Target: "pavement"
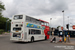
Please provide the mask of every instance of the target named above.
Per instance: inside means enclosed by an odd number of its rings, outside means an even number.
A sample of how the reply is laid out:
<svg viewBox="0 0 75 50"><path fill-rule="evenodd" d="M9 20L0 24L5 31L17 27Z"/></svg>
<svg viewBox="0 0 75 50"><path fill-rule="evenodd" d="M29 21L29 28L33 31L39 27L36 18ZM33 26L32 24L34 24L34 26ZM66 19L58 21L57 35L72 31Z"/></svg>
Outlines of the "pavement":
<svg viewBox="0 0 75 50"><path fill-rule="evenodd" d="M62 44L71 45L75 45L75 38L70 38L70 42L67 41L66 43L64 42L59 42L60 37L56 36L53 37L56 37L56 43L58 44Z"/></svg>
<svg viewBox="0 0 75 50"><path fill-rule="evenodd" d="M0 36L3 36L11 34L9 33L3 33L5 34L0 34Z"/></svg>

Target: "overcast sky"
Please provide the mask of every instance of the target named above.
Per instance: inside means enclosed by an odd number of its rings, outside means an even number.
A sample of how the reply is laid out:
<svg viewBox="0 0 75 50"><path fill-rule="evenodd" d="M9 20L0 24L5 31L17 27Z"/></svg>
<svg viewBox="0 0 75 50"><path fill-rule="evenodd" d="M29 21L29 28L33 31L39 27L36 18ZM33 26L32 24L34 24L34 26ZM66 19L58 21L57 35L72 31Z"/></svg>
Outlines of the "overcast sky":
<svg viewBox="0 0 75 50"><path fill-rule="evenodd" d="M75 18L75 0L0 0L1 1L2 1L5 6L6 10L4 11L3 12L4 17L9 17L10 18L13 16L11 15L20 14L25 14L36 18L44 20L50 22L50 18L52 18L50 26L51 24L52 27L56 27L60 25L61 26L63 26L63 15L62 10L64 10L64 17L65 17L64 21L65 25L64 23L65 26L68 22L68 15L69 17L69 23L72 23L70 25L71 27L74 23L75 25L75 20L74 22Z"/></svg>

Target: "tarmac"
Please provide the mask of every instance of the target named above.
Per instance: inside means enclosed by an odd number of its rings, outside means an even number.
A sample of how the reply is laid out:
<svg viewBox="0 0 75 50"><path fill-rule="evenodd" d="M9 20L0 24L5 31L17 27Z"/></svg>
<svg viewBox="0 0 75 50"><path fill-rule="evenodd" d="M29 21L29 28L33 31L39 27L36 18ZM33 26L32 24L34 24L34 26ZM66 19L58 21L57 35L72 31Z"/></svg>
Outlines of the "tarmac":
<svg viewBox="0 0 75 50"><path fill-rule="evenodd" d="M58 36L53 36L56 37L56 43L54 44L60 44L71 45L75 45L75 38L71 38L69 39L74 39L74 41L66 42L59 42L59 38L60 39ZM5 36L11 34L9 33L3 33L5 34L0 34L0 36ZM51 38L50 37L50 39L51 39Z"/></svg>

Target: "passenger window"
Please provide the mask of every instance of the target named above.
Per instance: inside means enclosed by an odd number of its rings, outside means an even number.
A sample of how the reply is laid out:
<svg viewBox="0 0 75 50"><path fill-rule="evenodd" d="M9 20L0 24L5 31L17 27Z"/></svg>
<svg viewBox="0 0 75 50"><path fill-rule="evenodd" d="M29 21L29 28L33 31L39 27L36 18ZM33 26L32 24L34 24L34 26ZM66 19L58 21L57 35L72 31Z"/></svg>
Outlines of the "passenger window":
<svg viewBox="0 0 75 50"><path fill-rule="evenodd" d="M40 30L36 30L36 34L41 34L41 31Z"/></svg>
<svg viewBox="0 0 75 50"><path fill-rule="evenodd" d="M35 30L33 29L31 29L31 34L36 34Z"/></svg>
<svg viewBox="0 0 75 50"><path fill-rule="evenodd" d="M26 16L26 21L29 22L31 21L30 17Z"/></svg>
<svg viewBox="0 0 75 50"><path fill-rule="evenodd" d="M30 33L30 28L29 30L29 35Z"/></svg>
<svg viewBox="0 0 75 50"><path fill-rule="evenodd" d="M38 30L31 29L31 32L29 29L29 34L41 34L41 32L42 31Z"/></svg>
<svg viewBox="0 0 75 50"><path fill-rule="evenodd" d="M42 24L45 25L45 24L46 23Z"/></svg>
<svg viewBox="0 0 75 50"><path fill-rule="evenodd" d="M45 26L48 26L46 25L48 24L44 23Z"/></svg>
<svg viewBox="0 0 75 50"><path fill-rule="evenodd" d="M37 20L35 18L35 22L37 25Z"/></svg>
<svg viewBox="0 0 75 50"><path fill-rule="evenodd" d="M33 18L31 18L31 22L33 22Z"/></svg>
<svg viewBox="0 0 75 50"><path fill-rule="evenodd" d="M44 25L43 21L42 23L41 21L41 25Z"/></svg>
<svg viewBox="0 0 75 50"><path fill-rule="evenodd" d="M37 21L37 24L40 24L40 21Z"/></svg>
<svg viewBox="0 0 75 50"><path fill-rule="evenodd" d="M47 23L47 26L49 26L49 23Z"/></svg>
<svg viewBox="0 0 75 50"><path fill-rule="evenodd" d="M33 23L36 23L36 21L37 20L33 19Z"/></svg>
<svg viewBox="0 0 75 50"><path fill-rule="evenodd" d="M40 20L39 22L38 20L38 24L41 24Z"/></svg>

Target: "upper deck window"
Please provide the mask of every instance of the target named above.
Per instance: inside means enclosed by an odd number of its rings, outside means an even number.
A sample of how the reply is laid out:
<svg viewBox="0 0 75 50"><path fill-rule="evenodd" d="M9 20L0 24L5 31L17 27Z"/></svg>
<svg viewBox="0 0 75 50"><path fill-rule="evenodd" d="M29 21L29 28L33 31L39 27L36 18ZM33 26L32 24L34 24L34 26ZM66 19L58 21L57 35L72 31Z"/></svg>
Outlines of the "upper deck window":
<svg viewBox="0 0 75 50"><path fill-rule="evenodd" d="M49 26L49 23L43 22L41 22L41 25Z"/></svg>
<svg viewBox="0 0 75 50"><path fill-rule="evenodd" d="M15 21L17 19L22 19L23 17L23 15L15 15L14 17Z"/></svg>
<svg viewBox="0 0 75 50"><path fill-rule="evenodd" d="M49 26L49 23L47 23L47 26Z"/></svg>
<svg viewBox="0 0 75 50"><path fill-rule="evenodd" d="M44 22L41 22L41 25L44 25Z"/></svg>
<svg viewBox="0 0 75 50"><path fill-rule="evenodd" d="M42 23L38 20L36 20L35 22L36 24L40 24Z"/></svg>
<svg viewBox="0 0 75 50"><path fill-rule="evenodd" d="M26 17L26 22L29 22L37 24L41 24L42 23L38 20L34 18L27 16Z"/></svg>
<svg viewBox="0 0 75 50"><path fill-rule="evenodd" d="M26 16L26 21L29 22L31 21L31 18L28 16Z"/></svg>
<svg viewBox="0 0 75 50"><path fill-rule="evenodd" d="M45 26L47 26L47 23L44 23Z"/></svg>

